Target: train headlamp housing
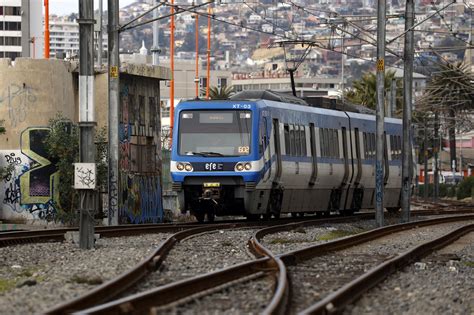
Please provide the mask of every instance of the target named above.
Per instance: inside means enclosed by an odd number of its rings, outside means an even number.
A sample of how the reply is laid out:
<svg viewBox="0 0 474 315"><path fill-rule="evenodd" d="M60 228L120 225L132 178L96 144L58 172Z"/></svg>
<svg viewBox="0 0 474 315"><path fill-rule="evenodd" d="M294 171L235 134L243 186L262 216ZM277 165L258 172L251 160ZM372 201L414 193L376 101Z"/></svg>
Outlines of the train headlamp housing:
<svg viewBox="0 0 474 315"><path fill-rule="evenodd" d="M250 171L252 168L252 163L248 162L238 162L235 167L235 171L239 172L246 171Z"/></svg>
<svg viewBox="0 0 474 315"><path fill-rule="evenodd" d="M177 171L181 172L185 171L188 172L192 172L193 170L193 169L192 165L188 162L178 162L177 164L176 162L176 167Z"/></svg>

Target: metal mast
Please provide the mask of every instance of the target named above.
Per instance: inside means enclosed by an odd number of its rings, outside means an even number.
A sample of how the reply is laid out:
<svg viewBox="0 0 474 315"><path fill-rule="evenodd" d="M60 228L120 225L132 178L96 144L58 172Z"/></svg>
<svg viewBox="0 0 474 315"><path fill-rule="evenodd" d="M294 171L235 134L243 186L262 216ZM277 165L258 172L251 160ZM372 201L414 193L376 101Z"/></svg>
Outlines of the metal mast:
<svg viewBox="0 0 474 315"><path fill-rule="evenodd" d="M385 46L385 22L386 0L378 0L377 40L377 71L376 76L377 96L376 119L376 157L375 188L376 222L379 227L384 225L384 207L383 203L384 191L384 170L383 166L384 156L384 104L385 99L384 94L384 68Z"/></svg>
<svg viewBox="0 0 474 315"><path fill-rule="evenodd" d="M414 51L414 36L413 32L414 18L414 0L407 0L406 3L405 32L406 30L404 46L404 74L403 91L404 95L403 110L403 139L402 162L402 222L408 222L410 219L410 205L413 162L412 151L412 98L413 65Z"/></svg>
<svg viewBox="0 0 474 315"><path fill-rule="evenodd" d="M118 159L119 153L118 144L119 140L118 131L119 82L119 0L108 0L108 44L109 76L108 80L109 86L108 131L108 152L109 156L108 179L108 225L118 225Z"/></svg>
<svg viewBox="0 0 474 315"><path fill-rule="evenodd" d="M93 0L84 0L79 2L79 8L80 48L79 90L79 115L80 137L80 162L87 163L95 163L94 129L95 125L94 104L94 25L95 21L93 13ZM89 189L80 191L80 236L79 243L81 249L91 249L94 245L94 225L95 191Z"/></svg>

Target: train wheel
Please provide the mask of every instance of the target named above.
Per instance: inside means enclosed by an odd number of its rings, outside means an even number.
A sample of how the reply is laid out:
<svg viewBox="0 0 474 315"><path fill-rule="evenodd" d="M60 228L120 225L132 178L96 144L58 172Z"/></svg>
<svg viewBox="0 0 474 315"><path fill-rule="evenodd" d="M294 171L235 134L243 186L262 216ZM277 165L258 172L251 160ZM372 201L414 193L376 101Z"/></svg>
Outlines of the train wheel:
<svg viewBox="0 0 474 315"><path fill-rule="evenodd" d="M205 212L200 209L196 211L195 210L194 215L196 219L199 223L203 223L205 218Z"/></svg>
<svg viewBox="0 0 474 315"><path fill-rule="evenodd" d="M246 216L247 220L251 221L255 221L259 220L260 216L260 214L247 214Z"/></svg>
<svg viewBox="0 0 474 315"><path fill-rule="evenodd" d="M386 208L388 212L388 213L393 214L395 214L399 212L401 208L399 207L388 207Z"/></svg>
<svg viewBox="0 0 474 315"><path fill-rule="evenodd" d="M215 218L215 214L213 210L209 210L207 213L207 218L208 222L214 222Z"/></svg>

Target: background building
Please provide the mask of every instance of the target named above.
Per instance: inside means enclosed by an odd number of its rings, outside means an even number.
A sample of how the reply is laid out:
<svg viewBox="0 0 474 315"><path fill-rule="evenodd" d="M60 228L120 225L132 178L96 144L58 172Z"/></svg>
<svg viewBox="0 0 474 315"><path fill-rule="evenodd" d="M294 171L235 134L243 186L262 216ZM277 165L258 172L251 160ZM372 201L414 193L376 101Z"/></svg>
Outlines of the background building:
<svg viewBox="0 0 474 315"><path fill-rule="evenodd" d="M9 58L13 59L20 57L43 58L44 39L43 34L43 27L42 0L2 0L0 3L0 58Z"/></svg>
<svg viewBox="0 0 474 315"><path fill-rule="evenodd" d="M67 17L59 17L53 16L50 21L50 55L59 59L77 57L79 54L79 25L75 19L71 19ZM108 48L108 39L107 32L103 32L103 49L104 51L103 56L107 56L106 52Z"/></svg>

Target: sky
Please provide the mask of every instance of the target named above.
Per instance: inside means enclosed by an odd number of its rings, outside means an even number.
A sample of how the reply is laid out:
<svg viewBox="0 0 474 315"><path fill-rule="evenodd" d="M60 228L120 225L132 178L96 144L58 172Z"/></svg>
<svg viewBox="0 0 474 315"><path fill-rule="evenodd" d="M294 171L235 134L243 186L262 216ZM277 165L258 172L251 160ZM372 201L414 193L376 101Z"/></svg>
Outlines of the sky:
<svg viewBox="0 0 474 315"><path fill-rule="evenodd" d="M49 0L50 14L65 15L65 14L76 13L78 12L78 6L79 0ZM119 0L120 7L126 6L136 1L137 0ZM107 0L103 0L104 11L107 7ZM94 0L95 7L98 7L99 0Z"/></svg>

